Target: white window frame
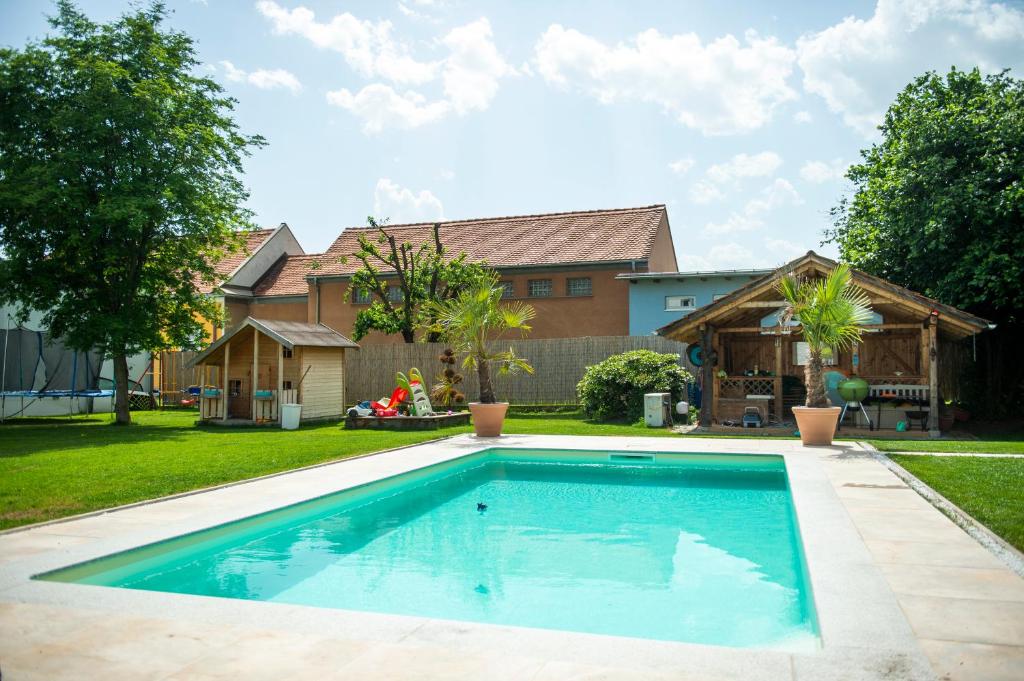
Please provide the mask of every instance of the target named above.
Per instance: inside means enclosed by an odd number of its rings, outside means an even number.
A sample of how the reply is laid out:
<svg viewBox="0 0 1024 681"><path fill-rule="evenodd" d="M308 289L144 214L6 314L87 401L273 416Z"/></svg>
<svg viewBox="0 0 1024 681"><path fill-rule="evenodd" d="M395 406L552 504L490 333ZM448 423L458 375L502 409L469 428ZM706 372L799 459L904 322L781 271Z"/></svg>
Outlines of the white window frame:
<svg viewBox="0 0 1024 681"><path fill-rule="evenodd" d="M671 295L665 296L664 303L666 312L685 312L694 311L696 308L696 295L684 294L682 295ZM674 300L679 300L681 304L674 306L670 303ZM689 305L683 305L682 302L688 299L691 301Z"/></svg>
<svg viewBox="0 0 1024 681"><path fill-rule="evenodd" d="M534 279L528 280L528 290L527 288L528 297L533 298L540 298L553 297L554 290L553 287L553 280L549 278L545 279ZM534 292L534 284L546 284L547 288L546 293L538 294Z"/></svg>
<svg viewBox="0 0 1024 681"><path fill-rule="evenodd" d="M566 281L566 294L570 297L587 297L593 295L593 285L591 277L569 277ZM573 291L573 283L586 282L586 292L584 293Z"/></svg>

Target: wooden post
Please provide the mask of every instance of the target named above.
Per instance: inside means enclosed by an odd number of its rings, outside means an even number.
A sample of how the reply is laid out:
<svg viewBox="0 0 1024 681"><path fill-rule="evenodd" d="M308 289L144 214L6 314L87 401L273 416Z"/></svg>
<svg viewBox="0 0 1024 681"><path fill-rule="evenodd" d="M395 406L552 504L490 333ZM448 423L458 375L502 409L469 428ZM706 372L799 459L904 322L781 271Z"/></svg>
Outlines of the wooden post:
<svg viewBox="0 0 1024 681"><path fill-rule="evenodd" d="M718 371L713 370L712 412L712 423L719 423L720 407L719 409L720 389L720 380ZM720 360L717 366L724 367L724 360L721 360L719 343L721 336L715 328L711 326L711 349L713 357Z"/></svg>
<svg viewBox="0 0 1024 681"><path fill-rule="evenodd" d="M257 408L258 402L256 398L256 392L258 384L259 339L259 331L254 327L253 357L252 374L250 390L251 394L252 410L252 419L254 423L257 421Z"/></svg>
<svg viewBox="0 0 1024 681"><path fill-rule="evenodd" d="M778 334L775 338L774 378L773 385L774 399L776 418L779 423L784 422L784 407L782 389L782 369L783 365L782 348L782 336Z"/></svg>
<svg viewBox="0 0 1024 681"><path fill-rule="evenodd" d="M230 340L225 343L224 350L224 373L222 383L223 383L221 401L223 408L222 420L227 421L228 417L229 383Z"/></svg>
<svg viewBox="0 0 1024 681"><path fill-rule="evenodd" d="M284 349L285 349L283 344L279 344L278 359L278 373L276 403L276 418L279 422L281 418L281 409L283 390Z"/></svg>
<svg viewBox="0 0 1024 681"><path fill-rule="evenodd" d="M703 427L709 427L712 422L712 401L714 393L714 370L711 360L713 326L705 325L702 329L703 334L702 341L702 353L703 357L702 374L702 392L699 424Z"/></svg>
<svg viewBox="0 0 1024 681"><path fill-rule="evenodd" d="M930 315L928 327L929 360L928 365L929 405L928 427L930 437L936 437L940 436L939 423L939 403L938 376L938 356L937 319Z"/></svg>

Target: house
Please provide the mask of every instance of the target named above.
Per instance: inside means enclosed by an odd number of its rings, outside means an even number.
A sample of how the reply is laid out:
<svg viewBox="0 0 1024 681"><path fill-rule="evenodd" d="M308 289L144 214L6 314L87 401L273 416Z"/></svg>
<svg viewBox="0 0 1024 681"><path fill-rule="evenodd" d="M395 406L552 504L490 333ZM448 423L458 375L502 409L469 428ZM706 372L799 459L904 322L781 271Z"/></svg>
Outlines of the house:
<svg viewBox="0 0 1024 681"><path fill-rule="evenodd" d="M441 239L449 254L466 253L471 260L484 261L499 272L509 299L527 300L537 311L530 338L629 335L629 285L618 274L676 270L676 259L665 205L654 205L636 208L569 212L440 222ZM288 255L279 259L249 290L245 310L229 307L233 318L245 314L263 318L300 319L312 323L322 323L347 333L353 328L357 313L371 302L359 293L348 297L349 282L360 263L350 256L358 251L358 236L377 233L369 227L346 228L325 253L318 255ZM418 244L432 241L433 223L389 225L386 230L403 241ZM371 333L362 343L402 342L400 337ZM300 316L303 302L307 305L305 318Z"/></svg>
<svg viewBox="0 0 1024 681"><path fill-rule="evenodd" d="M672 340L700 344L706 359L701 367L702 388L701 423L706 425L739 420L747 406L758 408L769 422L792 422L792 406L804 403L803 367L807 350L797 327L780 325L778 312L786 306L776 288L780 275L790 272L807 277L821 277L838 263L811 252L658 329L659 334ZM864 415L871 419L871 427L893 428L900 420L938 435L941 398L944 382L956 380L955 371L946 370L946 363L959 355L962 340L988 329L988 321L863 272L852 270L852 282L868 294L875 318L865 326L862 341L850 350L834 353L830 368L848 376L855 373L869 382L870 406L856 416L864 426Z"/></svg>
<svg viewBox="0 0 1024 681"><path fill-rule="evenodd" d="M629 335L653 335L657 329L675 320L725 296L736 288L772 272L767 269L738 269L732 270L678 272L628 272L617 275L617 279L629 282L628 304L629 308Z"/></svg>
<svg viewBox="0 0 1024 681"><path fill-rule="evenodd" d="M345 412L345 393L344 358L346 349L357 349L358 345L336 331L322 324L252 318L247 316L242 322L231 328L192 360L191 364L201 370L204 388L200 395L200 421L222 423L254 422L280 422L282 404L302 404L302 421L325 419L340 419Z"/></svg>
<svg viewBox="0 0 1024 681"><path fill-rule="evenodd" d="M200 292L213 297L218 301L229 319L243 319L249 312L250 303L254 297L254 286L276 263L289 256L300 256L304 254L304 250L286 223L281 223L278 227L247 232L242 250L230 254L216 263L214 268L220 279L212 284L204 282L200 284ZM262 315L271 318L288 318L288 311L275 308ZM215 340L225 330L207 322L206 327L211 339ZM275 305L282 303L278 300L264 302ZM230 320L226 326L231 326Z"/></svg>

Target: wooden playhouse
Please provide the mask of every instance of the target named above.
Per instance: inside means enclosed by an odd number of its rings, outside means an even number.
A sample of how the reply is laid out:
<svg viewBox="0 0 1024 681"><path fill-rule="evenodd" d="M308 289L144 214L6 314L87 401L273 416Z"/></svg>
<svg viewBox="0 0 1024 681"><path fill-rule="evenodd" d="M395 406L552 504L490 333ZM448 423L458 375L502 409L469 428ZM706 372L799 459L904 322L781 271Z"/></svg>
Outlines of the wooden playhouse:
<svg viewBox="0 0 1024 681"><path fill-rule="evenodd" d="M302 404L301 420L341 419L345 411L345 350L358 348L357 344L325 325L302 322L258 319L248 317L192 359L192 364L201 370L203 388L200 395L200 422L218 424L259 423L279 423L282 415L281 404Z"/></svg>
<svg viewBox="0 0 1024 681"><path fill-rule="evenodd" d="M700 425L739 425L747 408L757 408L766 424L782 425L793 422L791 407L804 404L804 359L807 351L798 325L780 326L779 313L786 306L776 287L780 275L791 272L804 277L822 276L836 266L835 262L811 252L658 330L659 334L670 339L700 345L707 360L701 366L703 393ZM853 269L852 282L868 294L875 318L864 327L863 341L849 351L836 353L827 369L863 378L870 385L864 411L857 409L844 424L876 429L892 429L902 420L913 428L938 433L943 384L957 379L949 363L955 355L962 356L961 341L988 328L987 321L871 275Z"/></svg>

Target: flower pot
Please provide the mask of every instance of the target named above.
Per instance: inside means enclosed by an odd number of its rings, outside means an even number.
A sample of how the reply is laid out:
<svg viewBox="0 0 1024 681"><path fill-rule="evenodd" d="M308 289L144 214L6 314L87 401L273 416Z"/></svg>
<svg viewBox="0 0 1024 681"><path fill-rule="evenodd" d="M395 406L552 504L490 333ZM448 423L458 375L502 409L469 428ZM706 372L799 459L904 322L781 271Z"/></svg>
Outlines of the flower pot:
<svg viewBox="0 0 1024 681"><path fill-rule="evenodd" d="M830 445L834 436L841 408L837 407L818 408L802 407L797 406L792 409L797 422L802 444L806 446L813 446Z"/></svg>
<svg viewBox="0 0 1024 681"><path fill-rule="evenodd" d="M470 403L469 407L472 414L472 418L475 434L480 437L496 437L501 435L503 423L509 404L503 401L502 403Z"/></svg>

